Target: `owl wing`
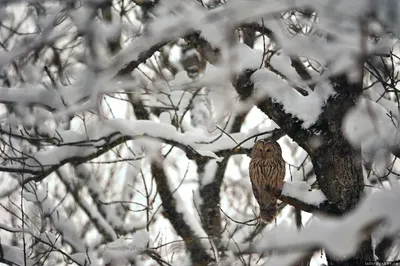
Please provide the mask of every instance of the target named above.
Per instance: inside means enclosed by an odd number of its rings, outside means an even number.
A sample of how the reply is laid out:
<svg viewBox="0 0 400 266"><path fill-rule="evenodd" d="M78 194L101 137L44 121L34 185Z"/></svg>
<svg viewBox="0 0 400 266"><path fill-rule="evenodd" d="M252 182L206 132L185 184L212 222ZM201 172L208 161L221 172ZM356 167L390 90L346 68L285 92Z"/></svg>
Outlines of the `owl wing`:
<svg viewBox="0 0 400 266"><path fill-rule="evenodd" d="M257 201L259 205L260 211L260 217L264 222L269 223L274 220L277 214L278 209L277 206L277 200L275 196L270 193L266 190L264 191L260 191L258 186L253 182L252 183L253 194Z"/></svg>
<svg viewBox="0 0 400 266"><path fill-rule="evenodd" d="M251 182L252 186L253 194L258 203L261 204L262 202L261 196L259 192L258 188L252 180Z"/></svg>

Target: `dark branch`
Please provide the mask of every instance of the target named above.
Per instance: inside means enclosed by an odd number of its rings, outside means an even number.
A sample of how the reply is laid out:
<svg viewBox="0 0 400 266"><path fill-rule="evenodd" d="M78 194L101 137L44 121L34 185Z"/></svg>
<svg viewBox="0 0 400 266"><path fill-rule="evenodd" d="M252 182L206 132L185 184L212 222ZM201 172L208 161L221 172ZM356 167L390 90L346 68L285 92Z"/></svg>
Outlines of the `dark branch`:
<svg viewBox="0 0 400 266"><path fill-rule="evenodd" d="M302 210L303 211L311 213L318 212L333 214L340 214L340 212L335 205L326 200L317 205L315 205L301 201L302 200L287 195L283 195L282 193L282 189L273 188L269 186L265 186L265 190L277 197L277 198L283 202L293 206ZM311 189L309 192L312 193Z"/></svg>
<svg viewBox="0 0 400 266"><path fill-rule="evenodd" d="M151 171L157 185L157 190L161 198L164 211L164 216L166 216L179 236L182 238L191 254L191 258L194 265L206 265L213 260L206 251L205 247L201 243L198 238L186 222L183 214L178 212L176 206L176 202L169 188L168 180L161 162L153 162L151 165Z"/></svg>
<svg viewBox="0 0 400 266"><path fill-rule="evenodd" d="M118 72L118 75L126 75L130 73L135 69L141 64L146 62L146 60L150 58L154 53L162 48L168 41L164 41L156 44L148 49L148 50L141 53L139 55L137 59L137 60L132 61L129 63L123 68Z"/></svg>
<svg viewBox="0 0 400 266"><path fill-rule="evenodd" d="M302 79L302 80L307 81L311 81L312 77L309 73L307 69L304 65L299 56L295 55L290 55L291 63L291 65ZM247 28L260 32L260 33L265 35L272 41L278 45L279 45L279 43L273 32L268 28L262 25L260 25L256 23L246 23L241 25L242 28ZM315 86L315 84L310 84L309 87L313 90Z"/></svg>

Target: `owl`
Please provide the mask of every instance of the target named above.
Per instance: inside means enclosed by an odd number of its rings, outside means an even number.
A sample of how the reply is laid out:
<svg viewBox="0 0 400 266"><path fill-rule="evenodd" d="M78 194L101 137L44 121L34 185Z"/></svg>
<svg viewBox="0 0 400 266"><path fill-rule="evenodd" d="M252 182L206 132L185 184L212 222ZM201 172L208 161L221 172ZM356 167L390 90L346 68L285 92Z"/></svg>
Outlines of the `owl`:
<svg viewBox="0 0 400 266"><path fill-rule="evenodd" d="M249 167L249 173L252 185L253 193L260 207L260 217L263 222L268 223L272 222L278 214L277 198L273 194L268 192L266 186L278 189L282 189L284 183L285 171L285 161L283 160L281 146L275 141L259 140L254 145L251 154L251 159Z"/></svg>

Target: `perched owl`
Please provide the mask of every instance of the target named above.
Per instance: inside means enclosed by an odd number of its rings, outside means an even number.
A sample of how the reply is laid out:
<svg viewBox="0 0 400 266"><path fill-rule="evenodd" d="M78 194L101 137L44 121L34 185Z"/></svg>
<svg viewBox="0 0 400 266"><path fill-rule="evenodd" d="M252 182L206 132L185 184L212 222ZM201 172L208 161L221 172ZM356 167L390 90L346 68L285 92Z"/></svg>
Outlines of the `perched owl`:
<svg viewBox="0 0 400 266"><path fill-rule="evenodd" d="M264 222L269 223L273 221L278 213L277 198L267 191L266 186L278 189L281 189L284 183L285 171L285 162L282 157L282 151L280 145L275 141L259 140L254 145L251 154L251 160L249 168L249 172L254 195L260 207L260 217Z"/></svg>

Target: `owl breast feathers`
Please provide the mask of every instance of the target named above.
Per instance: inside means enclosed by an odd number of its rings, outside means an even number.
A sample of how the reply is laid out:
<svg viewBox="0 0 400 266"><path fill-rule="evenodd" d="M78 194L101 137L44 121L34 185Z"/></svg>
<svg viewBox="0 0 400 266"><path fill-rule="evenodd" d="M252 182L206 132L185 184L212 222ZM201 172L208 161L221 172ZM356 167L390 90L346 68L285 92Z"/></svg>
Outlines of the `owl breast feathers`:
<svg viewBox="0 0 400 266"><path fill-rule="evenodd" d="M249 168L249 172L253 190L253 193L260 207L260 217L262 221L269 223L273 221L278 213L277 199L273 194L268 191L268 187L279 189L281 189L284 183L285 171L285 162L282 157L282 151L280 145L275 141L259 140L254 145L251 154L251 160Z"/></svg>

